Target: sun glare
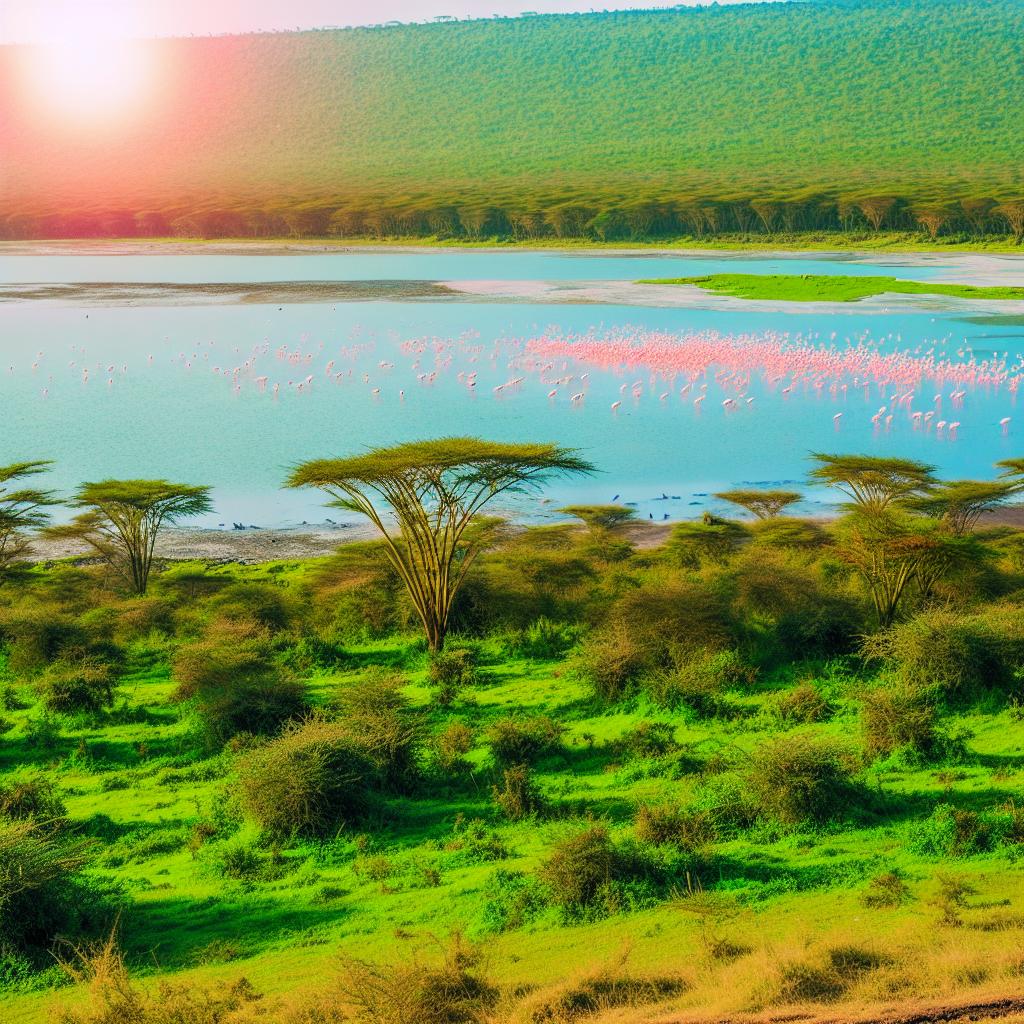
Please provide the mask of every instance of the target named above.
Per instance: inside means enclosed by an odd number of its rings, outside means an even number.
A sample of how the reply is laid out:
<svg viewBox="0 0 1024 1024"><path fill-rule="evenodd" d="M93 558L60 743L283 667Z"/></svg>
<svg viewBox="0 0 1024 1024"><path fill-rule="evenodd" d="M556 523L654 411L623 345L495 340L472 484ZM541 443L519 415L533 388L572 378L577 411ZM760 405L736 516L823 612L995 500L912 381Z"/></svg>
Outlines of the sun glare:
<svg viewBox="0 0 1024 1024"><path fill-rule="evenodd" d="M97 123L126 116L142 105L148 92L149 74L143 45L129 40L95 37L48 43L37 47L32 64L34 90L38 99L51 109L52 114L75 121Z"/></svg>

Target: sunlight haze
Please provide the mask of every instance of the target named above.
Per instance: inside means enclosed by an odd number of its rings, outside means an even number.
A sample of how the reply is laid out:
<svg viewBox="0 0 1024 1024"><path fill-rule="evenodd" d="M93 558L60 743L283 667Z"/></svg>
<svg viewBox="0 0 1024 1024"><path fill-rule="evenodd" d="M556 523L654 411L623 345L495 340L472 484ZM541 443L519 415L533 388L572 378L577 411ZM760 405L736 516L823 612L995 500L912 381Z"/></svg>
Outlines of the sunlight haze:
<svg viewBox="0 0 1024 1024"><path fill-rule="evenodd" d="M47 43L57 39L112 36L128 37L197 35L304 29L323 27L381 24L390 20L429 21L438 16L465 17L515 16L527 11L546 14L607 9L651 9L698 5L692 0L653 0L643 3L621 2L597 5L586 0L438 0L437 4L403 0L336 2L329 0L298 0L286 4L275 0L211 3L195 0L141 2L128 0L9 0L0 6L0 43ZM724 4L736 3L742 0L719 0Z"/></svg>

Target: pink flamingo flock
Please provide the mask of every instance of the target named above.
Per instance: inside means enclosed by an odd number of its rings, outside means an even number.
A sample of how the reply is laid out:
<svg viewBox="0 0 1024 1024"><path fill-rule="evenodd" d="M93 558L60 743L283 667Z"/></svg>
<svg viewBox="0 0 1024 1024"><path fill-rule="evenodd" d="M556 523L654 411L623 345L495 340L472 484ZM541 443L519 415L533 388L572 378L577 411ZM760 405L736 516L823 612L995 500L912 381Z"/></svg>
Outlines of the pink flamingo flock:
<svg viewBox="0 0 1024 1024"><path fill-rule="evenodd" d="M486 386L495 400L515 396L535 377L550 404L564 399L572 409L586 405L592 369L625 378L609 411L617 414L629 398L635 404L648 394L665 404L674 397L700 413L706 402L718 404L727 416L756 408L752 387L756 383L767 396L787 400L796 393L842 400L859 395L868 406L862 413L875 429L889 431L898 420L940 439L956 440L961 424L957 416L971 392L1006 393L1014 400L1024 375L1024 360L1018 355L1011 365L1008 351L980 361L967 346L947 357L948 338L912 351L898 350L899 335L877 340L865 334L840 344L787 333L727 335L712 331L681 333L632 329L564 335L554 330L526 339L501 338L487 346L473 330L454 338L428 337L405 339L391 331L384 340L405 366L375 356L377 339L356 327L345 344L328 353L325 344L303 337L297 349L265 339L246 352L236 345L215 358L216 341L199 342L171 357L169 362L190 374L200 367L226 381L237 396L246 388L278 399L290 392L300 397L324 386L355 386L379 401L393 395L404 401L407 387L429 387L448 374L471 396ZM85 385L99 379L110 389L130 372L128 364L90 358L84 346L71 345L67 369ZM852 406L831 415L837 431L849 417L860 415ZM39 350L29 369L33 376L45 372L45 352ZM39 395L49 401L55 377L51 372ZM1006 435L1012 420L1006 415L998 423ZM148 354L146 364L152 367L156 356Z"/></svg>

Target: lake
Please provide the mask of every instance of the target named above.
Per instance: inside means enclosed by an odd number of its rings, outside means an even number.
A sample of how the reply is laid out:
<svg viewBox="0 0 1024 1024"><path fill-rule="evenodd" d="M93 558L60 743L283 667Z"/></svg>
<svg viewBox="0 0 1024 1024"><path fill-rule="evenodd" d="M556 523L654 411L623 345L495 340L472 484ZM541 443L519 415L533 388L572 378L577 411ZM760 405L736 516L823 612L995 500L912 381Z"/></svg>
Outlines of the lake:
<svg viewBox="0 0 1024 1024"><path fill-rule="evenodd" d="M299 461L429 436L472 434L499 440L554 441L580 449L601 471L591 480L558 482L524 510L534 519L564 501L632 501L643 517L681 519L721 506L710 495L731 485L803 482L810 451L853 451L920 457L951 477L991 477L995 460L1021 454L1015 405L1024 320L940 308L894 312L685 308L509 302L381 301L261 304L206 299L201 303L106 305L30 298L0 303L0 401L4 428L0 463L40 458L57 461L48 483L67 494L81 481L111 476L160 476L214 486L216 513L205 525L238 522L266 527L343 517L324 510L318 495L280 490L289 467ZM8 285L97 283L182 284L342 281L622 281L723 272L879 274L916 280L957 279L940 258L918 267L896 259L639 256L462 251L445 252L96 255L0 253L0 283ZM806 512L822 509L831 496L807 487ZM613 344L629 356L613 366L601 355Z"/></svg>

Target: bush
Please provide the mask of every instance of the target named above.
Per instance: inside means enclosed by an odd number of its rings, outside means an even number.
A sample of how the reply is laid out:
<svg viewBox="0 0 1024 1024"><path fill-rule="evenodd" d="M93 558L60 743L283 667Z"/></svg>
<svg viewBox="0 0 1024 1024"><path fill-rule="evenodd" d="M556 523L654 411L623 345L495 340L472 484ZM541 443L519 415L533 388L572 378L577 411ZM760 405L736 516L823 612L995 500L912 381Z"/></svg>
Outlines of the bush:
<svg viewBox="0 0 1024 1024"><path fill-rule="evenodd" d="M501 933L519 928L542 915L549 905L548 894L543 884L535 878L524 873L499 869L488 878L483 889L483 907L480 914L479 926L482 931L489 933Z"/></svg>
<svg viewBox="0 0 1024 1024"><path fill-rule="evenodd" d="M499 991L479 970L479 956L456 934L442 964L429 966L407 958L389 966L376 965L353 959L345 959L340 989L343 1003L353 1008L353 1016L345 1018L359 1024L482 1024L496 1004Z"/></svg>
<svg viewBox="0 0 1024 1024"><path fill-rule="evenodd" d="M729 708L722 698L728 689L750 686L756 678L757 670L746 664L738 652L730 650L715 652L700 652L690 656L671 673L660 674L649 679L646 688L653 700L662 705L670 707L684 705L701 717L711 717L729 713Z"/></svg>
<svg viewBox="0 0 1024 1024"><path fill-rule="evenodd" d="M251 582L234 582L223 588L210 602L210 606L219 618L247 623L255 623L273 633L287 629L296 611L294 602L283 587L271 583Z"/></svg>
<svg viewBox="0 0 1024 1024"><path fill-rule="evenodd" d="M499 835L494 831L488 828L484 821L477 819L466 820L460 815L456 820L452 830L452 837L445 845L445 851L457 854L456 861L461 864L473 864L486 863L506 859L509 855L508 849Z"/></svg>
<svg viewBox="0 0 1024 1024"><path fill-rule="evenodd" d="M90 638L87 632L75 618L47 605L28 605L15 611L6 611L0 619L0 633L8 642L8 665L11 671L19 675L30 674L41 670L66 652L83 649L88 645Z"/></svg>
<svg viewBox="0 0 1024 1024"><path fill-rule="evenodd" d="M574 625L556 622L542 616L522 630L511 631L500 638L502 653L507 657L521 657L537 660L550 660L563 657L578 641L580 636L580 628Z"/></svg>
<svg viewBox="0 0 1024 1024"><path fill-rule="evenodd" d="M302 715L308 708L304 686L276 663L269 634L264 627L245 621L217 620L202 639L180 647L173 664L173 674L178 684L176 695L179 700L194 700L210 741L219 745L239 733L267 735L277 732L285 723Z"/></svg>
<svg viewBox="0 0 1024 1024"><path fill-rule="evenodd" d="M899 872L894 870L879 875L871 879L866 890L862 896L862 901L865 906L874 909L895 908L903 905L911 899L910 889Z"/></svg>
<svg viewBox="0 0 1024 1024"><path fill-rule="evenodd" d="M583 644L578 664L582 675L589 680L599 698L609 702L619 700L647 675L679 665L694 651L717 651L728 645L727 615L715 593L698 584L678 581L671 583L647 586L627 591L610 609L605 624Z"/></svg>
<svg viewBox="0 0 1024 1024"><path fill-rule="evenodd" d="M957 858L995 851L1008 842L1018 842L1024 838L1020 814L1011 807L980 813L943 803L937 806L929 818L913 826L910 835L910 848L921 855L943 858Z"/></svg>
<svg viewBox="0 0 1024 1024"><path fill-rule="evenodd" d="M502 785L493 787L492 792L494 801L508 820L516 821L539 814L544 810L544 800L533 783L529 768L524 765L518 765L504 769L502 773Z"/></svg>
<svg viewBox="0 0 1024 1024"><path fill-rule="evenodd" d="M432 653L429 666L429 678L431 683L453 699L461 689L475 685L480 680L476 652L469 648L450 646Z"/></svg>
<svg viewBox="0 0 1024 1024"><path fill-rule="evenodd" d="M401 691L406 682L400 674L379 669L370 669L341 691L337 699L338 708L353 745L376 770L381 783L392 790L407 792L413 787L419 775L418 754L422 731L418 719L412 714L408 700Z"/></svg>
<svg viewBox="0 0 1024 1024"><path fill-rule="evenodd" d="M784 824L795 824L807 821L821 822L836 818L846 810L854 793L850 772L841 754L833 744L806 733L792 733L762 743L753 753L747 777L747 783L757 803L765 814Z"/></svg>
<svg viewBox="0 0 1024 1024"><path fill-rule="evenodd" d="M583 645L577 663L580 674L589 682L598 698L610 704L626 696L643 675L655 667L656 659L649 650L643 647L624 624L613 623L590 635Z"/></svg>
<svg viewBox="0 0 1024 1024"><path fill-rule="evenodd" d="M612 748L617 756L625 760L659 758L679 750L680 746L675 740L675 727L669 723L652 721L641 721L625 732L612 744Z"/></svg>
<svg viewBox="0 0 1024 1024"><path fill-rule="evenodd" d="M35 681L34 686L46 711L64 714L85 713L97 713L112 706L115 700L116 670L112 663L93 657L84 657L80 659L61 659L49 666Z"/></svg>
<svg viewBox="0 0 1024 1024"><path fill-rule="evenodd" d="M531 1024L570 1024L623 1007L636 1009L666 1000L683 992L686 988L681 979L669 977L641 976L631 974L626 970L625 956L584 976L560 985L555 991L542 992L527 1000L528 1020Z"/></svg>
<svg viewBox="0 0 1024 1024"><path fill-rule="evenodd" d="M132 983L120 952L112 939L91 952L80 952L78 964L64 965L73 980L88 986L89 1004L83 1008L65 1009L55 1019L58 1024L225 1024L236 1012L261 998L244 978L232 983L222 983L212 990L187 983L174 983L161 980L152 988L138 988Z"/></svg>
<svg viewBox="0 0 1024 1024"><path fill-rule="evenodd" d="M508 715L497 720L486 730L485 737L496 763L503 766L529 764L559 748L566 727L545 715L521 716Z"/></svg>
<svg viewBox="0 0 1024 1024"><path fill-rule="evenodd" d="M243 810L260 827L273 835L286 836L295 833L313 836L327 836L361 819L368 806L371 783L378 772L344 724L313 718L303 723L290 725L281 736L244 755L239 765L238 793Z"/></svg>
<svg viewBox="0 0 1024 1024"><path fill-rule="evenodd" d="M541 878L550 887L552 902L571 913L586 908L596 900L603 889L617 876L618 854L606 827L594 825L557 843L540 871Z"/></svg>
<svg viewBox="0 0 1024 1024"><path fill-rule="evenodd" d="M872 758L889 755L904 750L921 759L929 759L941 751L940 735L937 728L937 711L927 692L904 684L897 684L867 689L862 698L861 726L866 754Z"/></svg>
<svg viewBox="0 0 1024 1024"><path fill-rule="evenodd" d="M870 638L864 643L863 653L866 657L880 660L890 666L909 687L916 689L935 688L949 695L977 690L1005 680L1005 667L998 656L998 647L990 629L980 620L945 611L927 611Z"/></svg>
<svg viewBox="0 0 1024 1024"><path fill-rule="evenodd" d="M450 775L465 771L469 766L464 756L472 749L474 739L472 730L462 722L452 722L432 738L431 749L434 761L438 769L443 773Z"/></svg>
<svg viewBox="0 0 1024 1024"><path fill-rule="evenodd" d="M826 721L833 716L835 710L834 706L813 683L804 681L788 691L777 696L772 704L772 710L777 721L785 725L801 724L808 725Z"/></svg>
<svg viewBox="0 0 1024 1024"><path fill-rule="evenodd" d="M682 809L668 804L655 805L641 805L634 816L634 828L637 839L641 842L653 845L671 845L690 853L701 852L712 844L716 838L714 823L710 813L706 811Z"/></svg>
<svg viewBox="0 0 1024 1024"><path fill-rule="evenodd" d="M29 818L22 820L0 818L0 950L7 949L28 957L33 964L41 966L48 962L51 945L59 937L72 937L94 928L103 914L102 903L78 874L89 858L89 848L85 843L68 841L51 829Z"/></svg>
<svg viewBox="0 0 1024 1024"><path fill-rule="evenodd" d="M66 815L66 808L55 785L51 780L40 774L33 774L0 782L0 818L32 820L40 824L53 826L62 823Z"/></svg>

